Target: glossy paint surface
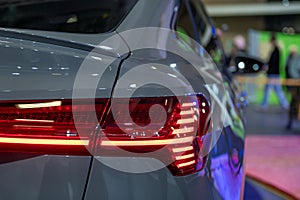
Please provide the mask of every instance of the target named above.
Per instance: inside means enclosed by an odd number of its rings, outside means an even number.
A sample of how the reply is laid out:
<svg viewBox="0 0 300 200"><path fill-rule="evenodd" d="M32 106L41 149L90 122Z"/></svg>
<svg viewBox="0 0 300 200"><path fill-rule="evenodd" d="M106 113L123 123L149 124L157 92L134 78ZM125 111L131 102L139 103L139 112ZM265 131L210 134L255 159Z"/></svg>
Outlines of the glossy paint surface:
<svg viewBox="0 0 300 200"><path fill-rule="evenodd" d="M129 89L140 86L138 81L132 82L129 76L125 76L127 72L139 65L146 65L135 71L136 75L153 83L139 89L133 96L140 97L154 97L171 95L171 91L154 83L160 80L171 80L172 89L180 92L184 91L178 84L177 74L181 74L191 83L191 87L195 92L205 94L209 100L213 100L206 86L203 78L196 76L195 70L183 59L179 59L169 52L149 50L133 50L122 31L143 27L152 27L169 28L176 18L174 14L180 5L179 1L140 0L118 27L115 32L89 35L23 30L0 30L0 84L0 100L49 99L67 99L72 98L75 80L84 60L88 60L89 68L83 75L91 83L75 89L81 91L94 90L97 98L127 97ZM226 117L224 127L216 144L210 152L206 167L199 172L188 176L178 177L173 176L167 168L147 173L129 173L116 170L101 163L97 157L88 156L84 157L76 156L31 155L16 153L1 153L0 160L0 198L5 199L110 199L126 199L130 200L141 199L228 199L232 200L239 199L242 195L244 175L243 164L244 134L243 124L239 111L235 106L235 98L225 89L218 94L225 103ZM137 166L141 168L147 165L162 165L159 161L152 158L120 157L108 157L109 162L119 165ZM199 70L207 65L215 66L207 54L199 56L198 66ZM97 45L111 36L118 39L104 46ZM171 41L180 49L182 41L175 37ZM212 76L218 76L219 72L211 69ZM154 71L158 75L155 77L147 76ZM171 66L166 69L160 65ZM151 66L154 61L158 66ZM88 53L94 49L93 54ZM94 82L98 84L95 88ZM85 92L79 94L84 96ZM7 159L11 157L16 159Z"/></svg>

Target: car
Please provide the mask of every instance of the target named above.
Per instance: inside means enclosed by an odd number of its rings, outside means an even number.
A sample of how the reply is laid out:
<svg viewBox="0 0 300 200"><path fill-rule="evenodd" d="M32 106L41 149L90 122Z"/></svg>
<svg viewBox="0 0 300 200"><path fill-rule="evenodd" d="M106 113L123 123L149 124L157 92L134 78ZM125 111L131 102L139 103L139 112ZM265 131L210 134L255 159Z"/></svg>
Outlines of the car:
<svg viewBox="0 0 300 200"><path fill-rule="evenodd" d="M203 2L196 0L101 0L89 0L84 2L79 0L24 0L12 1L0 0L0 69L1 73L0 100L0 199L98 199L105 200L126 199L130 200L165 199L242 199L245 177L243 160L245 131L242 106L243 100L233 77L227 69L223 50L218 38L212 21L207 14Z"/></svg>

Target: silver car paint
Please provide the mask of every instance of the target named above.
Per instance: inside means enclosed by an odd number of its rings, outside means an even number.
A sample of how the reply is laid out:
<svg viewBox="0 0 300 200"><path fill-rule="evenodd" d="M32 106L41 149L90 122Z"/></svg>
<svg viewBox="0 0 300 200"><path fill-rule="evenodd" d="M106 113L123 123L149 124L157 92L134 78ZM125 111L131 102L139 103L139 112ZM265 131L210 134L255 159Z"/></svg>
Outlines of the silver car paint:
<svg viewBox="0 0 300 200"><path fill-rule="evenodd" d="M87 186L86 199L152 199L237 199L240 192L240 185L236 182L236 194L223 195L222 191L230 185L224 184L227 180L221 184L224 188L220 188L219 178L224 173L235 174L227 164L226 156L228 152L219 149L214 151L211 157L213 165L208 165L206 169L196 174L185 177L173 177L167 169L145 174L131 174L120 172L105 166L94 159ZM1 177L0 194L4 194L2 199L81 199L84 190L85 180L88 174L88 168L91 158L46 155L29 159L8 163L0 165ZM35 71L31 68L29 73L24 72L24 76L15 77L17 64L13 64L14 68L10 67L1 70L1 99L62 98L67 98L71 96L76 70L72 71L67 77L56 78L46 71ZM118 32L138 27L151 26L169 28L173 8L175 1L141 0L137 4L116 31ZM100 42L116 33L92 35L91 37L74 34L58 33L27 30L23 32L35 35L47 35L49 39L54 38L62 41L86 44L96 47ZM55 45L49 45L55 51L61 52L60 58L67 63L76 61L75 54L85 58L88 53L81 50ZM24 41L2 37L1 40L8 42L15 47L5 47L6 43L4 41L1 52L6 48L17 48L19 42L24 43L28 51L32 51L29 56L33 54L39 57L43 53L34 51L34 44L38 48L47 45L43 43L34 43L34 38L30 41ZM118 62L105 77L106 91L99 91L99 97L110 97L113 82L116 77ZM119 57L118 46L123 40L120 36L120 40L112 50L114 57ZM125 62L122 71L133 62L137 62L132 54L133 59ZM69 162L74 162L75 170L69 170ZM2 56L1 60L13 60L14 58ZM145 94L152 96L156 94L154 90L152 95L148 90ZM30 67L30 60L25 60L26 66ZM221 170L223 172L213 174L217 170ZM81 63L77 61L76 68ZM239 181L242 176L236 176ZM54 61L55 65L61 62ZM227 144L220 143L223 147ZM62 174L60 170L67 172ZM30 181L26 178L30 176ZM23 85L31 83L31 85Z"/></svg>
<svg viewBox="0 0 300 200"><path fill-rule="evenodd" d="M66 42L63 37L43 38L39 36L46 34L41 32L25 31L25 35L21 31L13 32L1 29L0 34L0 58L1 62L0 75L0 100L63 99L71 99L73 86L78 70L84 60L88 60L91 68L96 70L102 67L106 67L108 60L116 60L105 72L97 88L97 97L105 98L109 98L111 94L113 85L116 78L118 67L122 59L117 49L112 46L110 51L104 50L94 45L88 46L83 42L80 48L75 48L73 43L68 40L69 36L65 36ZM68 200L81 199L84 192L89 170L91 156L63 156L47 155L41 156L33 154L29 154L24 157L22 153L1 153L0 158L0 199L28 199L32 200L45 199L57 199ZM119 41L115 41L117 46L123 45L123 49L127 47L119 36ZM91 55L85 49L94 49L95 54ZM106 37L98 34L99 43ZM90 74L90 79L97 78ZM96 56L102 58L100 63ZM13 159L7 159L8 156ZM57 34L61 36L65 34Z"/></svg>
<svg viewBox="0 0 300 200"><path fill-rule="evenodd" d="M20 33L15 33L14 38L5 37L7 31L0 31L0 57L2 66L0 75L1 79L0 90L1 100L8 99L16 100L25 99L71 99L75 79L78 71L84 60L88 62L90 71L96 73L102 69L106 69L99 84L97 96L103 98L109 98L112 91L113 84L116 77L118 68L122 58L117 48L128 49L120 37L114 37L120 39L114 41L116 45L115 49L112 43L109 50L104 49L95 45L90 46L83 44L79 47L68 41L54 39L48 38L45 40L35 33L28 35ZM94 79L93 74L89 74L89 78ZM103 36L100 36L99 41L104 40ZM117 60L110 65L109 64L111 60ZM89 54L91 50L94 54ZM89 87L94 88L94 85Z"/></svg>
<svg viewBox="0 0 300 200"><path fill-rule="evenodd" d="M35 157L31 154L32 158L21 160L23 159L0 164L0 200L17 199L28 199L32 200L47 199L51 200L54 199L63 199L70 200L81 199L85 184L91 157L58 156L48 155ZM10 154L11 158L17 154ZM4 156L2 154L1 160L2 162Z"/></svg>
<svg viewBox="0 0 300 200"><path fill-rule="evenodd" d="M229 199L231 200L240 198L242 193L242 182L244 178L242 164L242 160L239 160L240 164L234 168L231 164L231 153L232 149L243 150L243 139L237 136L229 129L224 127L224 135L229 135L237 140L236 144L230 145L231 139L222 137L210 154L210 161L206 168L202 171L193 175L182 177L175 177L171 175L169 171L165 169L143 174L121 172L106 166L97 159L94 159L91 171L91 174L87 189L86 199L103 199L107 200L118 199L138 200L139 199L160 199L158 200L173 199ZM155 0L153 1L141 0L136 5L131 12L117 30L127 43L126 37L122 36L122 31L147 26L153 27L168 28L171 23L172 15L176 1L163 1ZM136 66L145 63L160 63L166 65L175 62L170 56L164 56L160 57L154 53L155 56L148 52L141 51L133 53L123 64L120 73L120 78ZM193 80L194 73L191 68L185 62L177 62L177 69L174 73L184 74L186 79ZM155 96L161 94L169 94L161 88L157 88L149 87L134 94L137 96ZM120 86L114 90L114 95L122 97L126 96L129 86L133 81L126 78ZM166 79L168 75L163 68L156 67L162 77L155 77L147 76L149 67L140 70L140 76L146 79L158 80L159 79ZM151 163L151 159L146 161L136 162L136 158L127 158L122 160L124 165L138 165L142 168L145 163ZM196 92L205 93L204 81L198 78L196 82L191 83ZM121 165L123 164L116 158L115 162ZM138 87L140 82L134 82ZM128 42L129 48L131 49L130 42ZM155 39L150 41L158 42ZM231 99L226 100L231 101Z"/></svg>

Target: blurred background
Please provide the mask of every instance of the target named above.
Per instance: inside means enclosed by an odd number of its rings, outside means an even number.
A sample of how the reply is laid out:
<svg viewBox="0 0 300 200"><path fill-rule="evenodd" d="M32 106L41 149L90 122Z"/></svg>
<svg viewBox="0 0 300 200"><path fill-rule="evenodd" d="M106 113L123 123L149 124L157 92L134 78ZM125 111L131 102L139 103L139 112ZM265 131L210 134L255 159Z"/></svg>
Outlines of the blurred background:
<svg viewBox="0 0 300 200"><path fill-rule="evenodd" d="M257 73L235 74L242 87L247 93L248 106L245 110L247 135L246 140L246 175L265 184L265 187L270 187L285 194L277 199L300 199L300 187L297 180L300 176L300 105L293 109L298 113L292 128L287 127L289 115L289 111L281 107L277 96L273 90L271 90L268 109L262 109L260 107L264 94L264 89L268 79L266 72L262 71ZM224 51L228 56L232 55L236 47L246 52L253 57L261 59L264 63L268 62L272 49L270 38L272 34L276 35L278 44L280 51L280 57L279 74L284 94L290 103L292 99L292 93L288 87L300 88L300 84L299 79L289 83L287 68L288 59L292 52L299 56L300 44L300 1L288 0L204 0L209 14L211 15L217 29L217 33L223 43ZM275 199L278 197L270 196L257 190L251 190L249 184L246 188L246 199ZM256 197L253 193L259 193Z"/></svg>
<svg viewBox="0 0 300 200"><path fill-rule="evenodd" d="M217 28L226 54L230 55L234 49L234 42L235 38L240 36L245 39L245 44L242 44L247 52L252 56L263 59L262 61L267 62L271 52L271 46L269 41L271 32L275 32L276 34L280 49L280 77L286 78L286 63L292 49L299 53L300 45L300 1L288 0L204 0L209 13L212 17ZM262 102L263 90L264 85L258 83L264 83L264 76L260 76L263 79L253 80L259 84L253 85L246 84L246 90L248 90L248 101L255 103ZM271 93L270 104L278 104L277 98Z"/></svg>

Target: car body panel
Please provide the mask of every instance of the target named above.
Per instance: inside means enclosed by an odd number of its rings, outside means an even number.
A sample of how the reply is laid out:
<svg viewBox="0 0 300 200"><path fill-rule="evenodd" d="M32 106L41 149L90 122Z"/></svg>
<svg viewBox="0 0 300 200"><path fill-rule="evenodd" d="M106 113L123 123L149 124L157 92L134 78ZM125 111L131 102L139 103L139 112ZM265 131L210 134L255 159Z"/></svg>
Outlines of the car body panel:
<svg viewBox="0 0 300 200"><path fill-rule="evenodd" d="M121 54L118 50L118 46L126 51L127 47L121 38L116 36L115 38L119 38L119 41L114 41L118 44L115 48L112 43L108 51L95 46L81 45L74 45L68 41L47 38L43 38L39 36L13 32L9 32L14 37L8 39L6 31L0 31L0 51L2 52L0 56L2 64L1 73L1 83L0 88L1 96L1 100L8 99L14 100L29 99L71 99L75 80L79 76L77 73L81 67L89 67L91 73L87 75L92 78L97 78L102 71L102 78L99 84L97 94L99 98L109 98L112 91L113 86L117 73L119 65L122 59L119 55ZM89 85L84 89L93 89L96 85ZM101 36L99 40L105 39Z"/></svg>
<svg viewBox="0 0 300 200"><path fill-rule="evenodd" d="M75 156L50 156L46 155L42 156L33 155L25 155L32 158L21 159L23 155L12 153L6 153L5 156L1 155L1 162L3 162L4 157L8 156L17 160L3 163L0 166L0 177L1 181L0 188L0 199L29 199L33 200L44 199L62 199L66 200L81 199L85 186L86 179L88 172L91 157Z"/></svg>
<svg viewBox="0 0 300 200"><path fill-rule="evenodd" d="M126 17L121 24L117 27L116 31L120 33L121 32L137 28L146 27L153 27L170 28L170 24L173 13L173 9L176 2L175 0L159 1L154 0L156 1L139 0L135 6L133 7L131 11Z"/></svg>
<svg viewBox="0 0 300 200"><path fill-rule="evenodd" d="M124 31L144 27L171 28L179 5L179 1L140 0L114 32L102 34L77 34L27 30L5 29L0 29L0 52L4 52L0 57L5 66L1 68L0 100L47 99L67 99L72 98L74 90L93 91L96 98L111 98L130 97L130 88L140 86L140 82L131 82L130 77L126 79L126 74L137 66L146 64L147 70L141 69L136 71L144 81L155 83L159 80L171 80L172 88L180 95L185 95L186 88L181 89L177 82L181 79L173 80L171 75L177 75L182 74L190 83L195 93L202 93L210 100L219 97L227 97L219 100L232 110L228 109L226 115L227 119L221 134L216 144L209 154L206 167L201 171L191 175L180 177L173 176L167 168L145 173L132 173L116 170L100 162L98 157L87 156L87 157L59 155L30 155L23 158L17 153L8 153L18 159L12 160L8 159L4 156L0 156L0 174L1 179L0 188L0 199L18 199L22 197L26 199L126 199L130 200L141 199L239 199L242 195L244 174L243 163L244 133L240 115L236 112L234 100L223 91L212 97L205 80L197 75L204 66L211 65L210 72L215 78L220 76L212 60L206 54L199 56L198 64L195 69L183 60L177 60L173 55L163 51L140 50L134 50ZM147 165L163 165L159 161L151 158L117 157L109 157L110 161L118 165L130 165L141 168ZM145 97L168 96L172 92L154 84L150 84L132 95L136 97ZM147 77L150 63L157 63L168 66L173 63L177 65L176 69L170 68L156 67L157 77ZM96 72L86 71L83 76L90 77L86 83L76 82L79 68L93 66ZM175 36L172 40L179 49L184 42ZM19 192L15 192L16 188L21 188ZM223 83L218 82L220 89ZM110 37L115 39L106 41ZM159 39L154 42L163 42ZM84 91L80 97L84 97ZM95 76L99 78L94 80Z"/></svg>
<svg viewBox="0 0 300 200"><path fill-rule="evenodd" d="M77 90L95 90L96 92L92 98L110 98L119 65L122 59L117 51L118 47L111 46L110 52L106 50L96 47L67 41L67 38L59 37L55 39L42 37L45 33L34 33L31 31L25 31L21 33L17 30L0 30L0 58L1 62L0 75L0 101L23 100L55 100L72 99L74 83L78 75L77 74L83 63L90 69L89 74L85 74L91 80L86 83L96 83L96 85L90 85L86 84L81 88L80 83ZM92 156L55 155L45 155L17 152L2 152L0 156L0 177L1 181L0 186L0 199L61 199L66 200L81 199L84 192L89 170L90 163ZM128 48L117 35L118 40L117 45L119 46L123 44L124 49ZM98 83L95 74L102 72L103 77ZM105 36L99 36L99 41L104 40ZM94 50L92 54L89 52Z"/></svg>
<svg viewBox="0 0 300 200"><path fill-rule="evenodd" d="M223 102L229 110L227 110L226 118L222 133L216 144L210 153L208 163L205 169L193 175L182 177L173 177L168 170L163 169L147 173L131 173L115 170L113 166L123 165L127 165L138 168L137 165L142 168L157 162L150 159L146 160L128 157L124 158L109 158L111 162L104 162L101 157L95 157L91 170L91 175L88 184L86 196L87 199L114 199L118 198L127 199L238 199L242 196L244 175L243 164L244 134L243 122L239 113L234 107L235 106L234 99L227 92L218 96L224 97ZM196 73L189 63L183 61L164 51L156 51L146 50L134 51L135 45L131 46L135 41L128 41L132 38L122 32L133 28L139 28L145 26L153 26L163 28L170 26L173 16L172 12L166 12L176 10L176 1L139 1L133 9L133 11L124 21L117 30L131 49L131 54L129 58L125 60L121 67L120 71L119 80L122 84L115 88L113 97L127 97L130 89L130 85L133 84L140 89L132 95L138 97L147 96L151 97L163 94L167 95L173 93L155 85L147 87L141 87L144 82L157 82L168 79L168 73L181 74L190 82L193 88L196 93L204 93L211 100L210 93L206 90L205 81L200 77L194 78ZM172 71L167 71L153 64L158 73L156 77L149 76L152 63L157 63L168 66L172 63L176 63L176 69L169 69ZM146 66L132 76L134 77L138 74L142 77L140 81L134 82L126 76L126 73L133 73L134 67L146 64ZM197 65L201 72L201 67L212 64L212 61L205 62L205 58L201 57L202 64ZM136 17L145 12L151 13L152 18L144 18ZM173 37L174 42L180 49L180 38ZM180 91L175 82L170 84L173 91L177 89ZM156 17L161 15L164 16L162 24ZM151 42L163 42L158 40L150 39ZM165 7L156 7L163 4ZM133 80L139 80L137 77ZM238 130L237 134L234 130Z"/></svg>
<svg viewBox="0 0 300 200"><path fill-rule="evenodd" d="M174 177L168 170L164 168L160 170L142 174L121 172L105 165L95 158L93 165L89 184L87 192L86 199L98 199L109 200L118 198L135 200L140 199L150 200L151 199L165 200L178 199L214 199L214 195L219 195L215 190L213 193L213 185L207 176L203 176L204 172L199 173L195 175L191 175L186 177ZM133 158L126 158L125 163L140 163L140 161L145 162L145 160L136 160ZM149 159L148 162L152 162Z"/></svg>

